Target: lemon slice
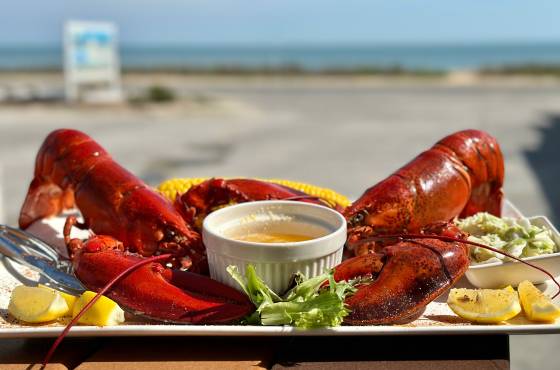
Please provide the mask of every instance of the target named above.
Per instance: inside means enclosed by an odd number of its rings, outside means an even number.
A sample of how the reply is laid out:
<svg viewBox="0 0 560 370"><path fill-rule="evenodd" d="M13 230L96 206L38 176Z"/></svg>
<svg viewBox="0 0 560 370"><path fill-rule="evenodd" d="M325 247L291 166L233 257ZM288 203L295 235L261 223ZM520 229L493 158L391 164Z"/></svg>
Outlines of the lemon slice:
<svg viewBox="0 0 560 370"><path fill-rule="evenodd" d="M522 307L528 319L533 321L554 322L560 315L560 308L554 304L554 303L529 281L525 280L519 284L518 291Z"/></svg>
<svg viewBox="0 0 560 370"><path fill-rule="evenodd" d="M124 322L124 311L119 307L117 303L102 295L99 300L78 320L78 323L90 325L103 326L114 325L118 325ZM73 308L73 317L75 317L88 302L95 297L97 293L90 291L86 291L78 298Z"/></svg>
<svg viewBox="0 0 560 370"><path fill-rule="evenodd" d="M68 310L68 306L65 300L58 292L37 287L29 287L21 285L15 288L12 292L8 308L9 313L19 320L31 323L41 323L55 320L63 316Z"/></svg>
<svg viewBox="0 0 560 370"><path fill-rule="evenodd" d="M499 323L515 316L521 311L518 295L513 289L451 289L447 302L450 308L459 316L473 322L491 324Z"/></svg>
<svg viewBox="0 0 560 370"><path fill-rule="evenodd" d="M61 295L64 300L66 301L68 308L67 312L62 316L72 316L73 308L74 305L78 297L61 291L56 290L50 287L45 285L39 284L38 287L44 289L45 289L56 292Z"/></svg>

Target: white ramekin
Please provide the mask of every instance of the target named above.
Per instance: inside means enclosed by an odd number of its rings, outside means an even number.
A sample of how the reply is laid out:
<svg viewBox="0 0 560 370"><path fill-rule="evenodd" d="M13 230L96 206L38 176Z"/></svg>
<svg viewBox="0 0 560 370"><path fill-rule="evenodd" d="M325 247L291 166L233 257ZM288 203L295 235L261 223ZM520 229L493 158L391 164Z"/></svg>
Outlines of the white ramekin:
<svg viewBox="0 0 560 370"><path fill-rule="evenodd" d="M294 273L300 272L309 277L314 277L335 266L341 262L343 250L347 235L345 218L338 212L326 207L310 203L274 200L243 203L217 210L206 217L203 224L203 239L207 252L211 277L232 287L240 289L239 285L234 281L226 270L228 265L236 265L243 275L247 264L253 264L258 274L268 285L271 289L280 294L286 290ZM228 237L236 230L250 229L261 222L268 222L277 228L281 225L281 230L276 229L275 232L297 233L306 232L313 233L323 229L324 236L300 242L280 243L261 243L235 240Z"/></svg>

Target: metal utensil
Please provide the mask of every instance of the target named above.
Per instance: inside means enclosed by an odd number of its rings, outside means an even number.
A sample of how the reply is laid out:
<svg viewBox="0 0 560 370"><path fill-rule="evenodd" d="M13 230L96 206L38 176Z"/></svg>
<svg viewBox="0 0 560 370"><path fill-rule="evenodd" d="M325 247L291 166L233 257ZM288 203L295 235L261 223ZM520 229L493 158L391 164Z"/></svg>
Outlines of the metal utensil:
<svg viewBox="0 0 560 370"><path fill-rule="evenodd" d="M46 243L26 232L9 226L0 224L0 253L11 260L30 268L38 272L43 276L48 279L49 283L58 289L73 294L80 294L85 291L79 280L72 275L72 266L70 261L61 259L59 254L51 247Z"/></svg>

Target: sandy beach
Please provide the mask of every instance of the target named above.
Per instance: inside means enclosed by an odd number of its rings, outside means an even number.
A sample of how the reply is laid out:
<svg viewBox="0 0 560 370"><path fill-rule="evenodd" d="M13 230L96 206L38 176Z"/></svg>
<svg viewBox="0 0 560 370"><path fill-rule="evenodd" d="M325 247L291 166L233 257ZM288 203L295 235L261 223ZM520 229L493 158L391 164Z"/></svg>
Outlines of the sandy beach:
<svg viewBox="0 0 560 370"><path fill-rule="evenodd" d="M152 85L164 86L176 92L178 100L168 103L122 104L114 106L69 106L62 102L0 103L0 171L4 203L0 221L14 224L33 171L34 157L45 135L57 127L72 127L89 133L110 151L118 161L152 185L170 177L236 176L292 179L328 187L354 198L444 136L458 130L469 128L483 129L496 136L502 147L506 162L506 196L527 215L547 214L558 226L560 222L560 195L558 191L560 147L560 79L527 77L483 77L467 72L457 72L443 77L292 76L203 76L163 73L129 73L124 75L123 85L130 96L136 96ZM511 364L513 369L554 368L559 358L556 349L560 336L511 336ZM63 86L62 76L54 72L17 73L0 73L0 91L19 91L20 95L30 91L41 91L42 96L61 96Z"/></svg>

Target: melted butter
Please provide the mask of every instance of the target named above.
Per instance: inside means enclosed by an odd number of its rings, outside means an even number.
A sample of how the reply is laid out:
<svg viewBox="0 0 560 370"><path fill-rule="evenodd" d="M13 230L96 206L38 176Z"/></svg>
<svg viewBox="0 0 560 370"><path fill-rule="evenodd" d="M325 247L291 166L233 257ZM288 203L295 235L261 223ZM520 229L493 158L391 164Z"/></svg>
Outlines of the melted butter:
<svg viewBox="0 0 560 370"><path fill-rule="evenodd" d="M305 241L310 240L315 238L307 235L295 234L282 233L264 232L257 232L246 234L233 236L233 239L241 241L245 241L263 243L289 243Z"/></svg>

